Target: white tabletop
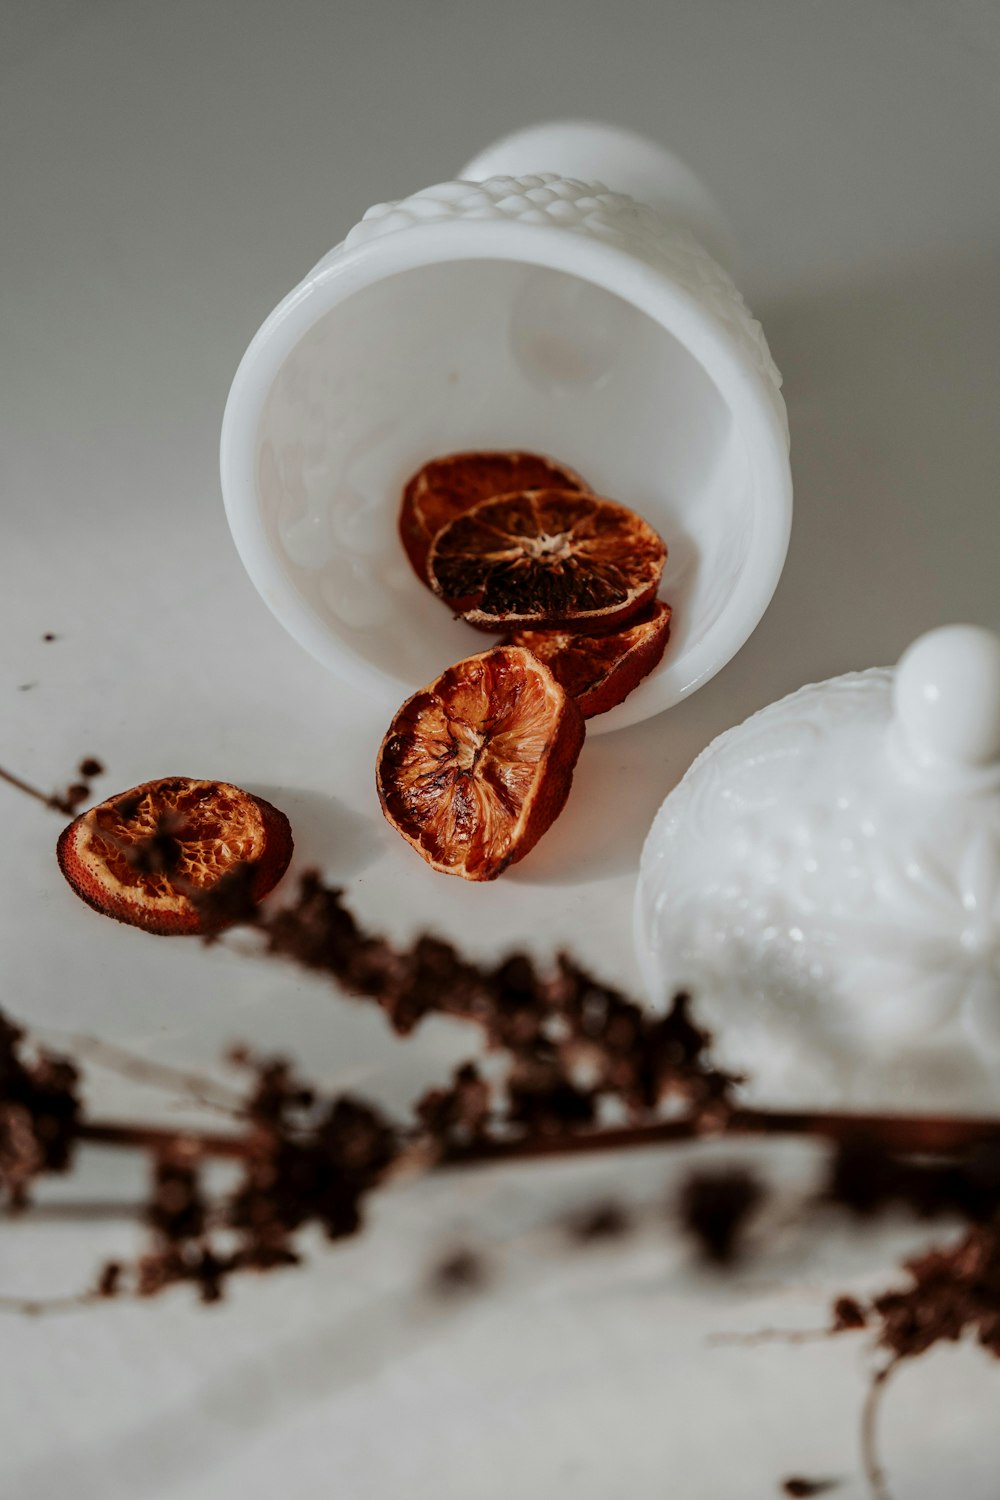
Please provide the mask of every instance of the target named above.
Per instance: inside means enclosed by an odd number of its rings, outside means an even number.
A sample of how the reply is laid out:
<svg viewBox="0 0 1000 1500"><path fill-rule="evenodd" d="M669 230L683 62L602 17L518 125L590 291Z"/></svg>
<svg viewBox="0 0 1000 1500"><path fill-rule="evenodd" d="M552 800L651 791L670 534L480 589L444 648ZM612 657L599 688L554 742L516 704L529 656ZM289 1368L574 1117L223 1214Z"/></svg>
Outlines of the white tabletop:
<svg viewBox="0 0 1000 1500"><path fill-rule="evenodd" d="M165 773L220 777L269 794L293 819L300 866L318 861L364 919L402 937L430 926L484 956L527 944L544 957L565 944L625 987L637 985L628 920L638 849L657 804L718 730L806 680L893 659L918 631L956 618L1000 626L996 587L1000 197L996 192L1000 13L990 0L847 0L838 6L578 0L373 0L367 5L120 0L15 4L0 12L0 457L4 512L0 592L2 762L48 787L67 780L85 753L105 760L107 793ZM586 114L639 129L673 147L718 193L741 251L741 281L785 377L797 498L792 550L772 608L737 660L691 700L651 723L588 743L567 813L523 866L483 889L433 875L381 820L371 778L382 718L308 659L269 615L243 573L225 527L217 475L217 433L230 378L250 336L272 306L372 203L443 178L494 137L531 119ZM45 1500L67 1488L79 1500L309 1500L334 1493L356 1500L656 1496L758 1500L794 1472L843 1476L845 1498L864 1494L855 1447L865 1368L862 1344L713 1348L712 1331L821 1324L833 1290L884 1284L900 1251L934 1232L902 1223L862 1236L833 1216L806 1233L791 1210L810 1179L810 1151L715 1150L716 1156L756 1160L780 1188L754 1255L731 1282L692 1272L687 1249L662 1230L569 1264L548 1226L559 1209L608 1188L654 1203L687 1164L683 1155L460 1175L395 1191L376 1207L368 1234L337 1249L310 1245L310 1268L241 1283L222 1307L204 1311L181 1289L159 1301L1 1324L0 1491L6 1500ZM374 1012L293 971L227 949L158 941L102 921L71 898L52 857L58 822L14 793L4 796L3 1007L43 1029L98 1034L157 1058L207 1067L230 1040L297 1054L323 1082L347 1081L399 1108L474 1045L466 1031L435 1022L401 1045ZM886 1406L885 1453L900 1498L995 1500L997 1372L975 1350L947 1350L904 1371ZM136 1229L113 1212L88 1220L55 1209L0 1230L0 1294L74 1291L103 1258L135 1243ZM428 1259L457 1237L502 1247L498 1288L444 1314L429 1308L419 1289ZM45 1188L44 1201L129 1201L140 1189L139 1164L86 1154L74 1179ZM178 1118L172 1102L97 1072L92 1107Z"/></svg>

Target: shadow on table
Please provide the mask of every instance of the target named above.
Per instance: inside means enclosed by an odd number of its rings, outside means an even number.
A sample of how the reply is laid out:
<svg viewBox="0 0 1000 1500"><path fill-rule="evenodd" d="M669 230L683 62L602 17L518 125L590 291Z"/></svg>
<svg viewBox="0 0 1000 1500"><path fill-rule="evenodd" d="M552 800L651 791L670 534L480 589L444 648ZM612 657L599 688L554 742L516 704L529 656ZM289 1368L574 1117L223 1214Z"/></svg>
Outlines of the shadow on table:
<svg viewBox="0 0 1000 1500"><path fill-rule="evenodd" d="M386 838L381 819L376 820L353 811L332 795L311 790L273 785L254 784L249 790L272 803L286 814L291 824L295 846L292 872L316 867L330 882L355 877L374 862L384 847Z"/></svg>

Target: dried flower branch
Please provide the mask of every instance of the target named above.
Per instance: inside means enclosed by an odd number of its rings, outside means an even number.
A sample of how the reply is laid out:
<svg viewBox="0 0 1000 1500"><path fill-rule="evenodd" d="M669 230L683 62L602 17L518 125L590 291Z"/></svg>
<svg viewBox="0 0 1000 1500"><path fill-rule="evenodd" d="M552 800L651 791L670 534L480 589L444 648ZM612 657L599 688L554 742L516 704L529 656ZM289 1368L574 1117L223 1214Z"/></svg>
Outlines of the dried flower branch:
<svg viewBox="0 0 1000 1500"><path fill-rule="evenodd" d="M241 1093L204 1088L201 1100L226 1109L235 1121L231 1132L186 1131L85 1117L76 1062L25 1044L24 1032L0 1014L0 1194L21 1210L37 1175L67 1170L78 1141L144 1150L151 1159L150 1247L136 1265L106 1264L93 1290L68 1299L0 1299L0 1305L37 1313L131 1292L149 1296L180 1280L193 1283L205 1301L217 1300L230 1273L297 1264L296 1233L318 1223L332 1239L357 1232L367 1196L406 1162L445 1166L663 1144L711 1135L809 1135L836 1144L825 1196L863 1215L900 1201L922 1214L956 1211L972 1223L958 1241L906 1261L909 1283L866 1301L841 1296L828 1330L762 1331L790 1341L868 1328L889 1357L873 1378L862 1420L862 1461L874 1500L889 1500L876 1446L877 1409L891 1370L937 1344L972 1334L988 1352L1000 1358L1000 1119L745 1109L735 1102L738 1078L712 1065L709 1035L693 1021L688 996L678 995L666 1016L654 1016L563 954L550 974L519 953L496 965L473 964L447 942L427 935L404 949L362 929L336 890L310 872L291 903L265 913L252 898L252 866L237 866L210 890L196 893L210 940L237 923L260 932L263 951L332 977L340 989L378 1004L401 1036L433 1013L475 1022L489 1047L508 1058L507 1076L490 1083L472 1061L418 1102L412 1121L394 1124L370 1101L343 1095L327 1098L297 1077L287 1061L238 1055L249 1081ZM680 1197L681 1217L711 1259L729 1261L762 1190L749 1173L693 1174ZM0 778L52 810L74 814L102 766L89 756L65 793L49 795L2 768ZM633 1218L617 1204L598 1204L566 1227L581 1245L627 1233ZM196 1095L205 1082L93 1043L88 1050L154 1084L184 1087ZM462 1249L440 1263L432 1283L440 1293L475 1289L486 1271L476 1252ZM176 866L176 829L164 824L128 852L138 869L167 874ZM237 1163L237 1184L220 1199L209 1200L201 1176L203 1161L215 1155ZM838 1482L792 1477L782 1484L787 1495L823 1494ZM613 1101L629 1123L601 1129L603 1107Z"/></svg>
<svg viewBox="0 0 1000 1500"><path fill-rule="evenodd" d="M0 779L50 810L73 816L82 804L90 798L92 780L103 773L103 766L96 758L89 756L83 759L78 768L79 779L66 787L62 792L47 794L23 778L0 766Z"/></svg>
<svg viewBox="0 0 1000 1500"><path fill-rule="evenodd" d="M508 1057L507 1076L490 1083L472 1062L418 1102L413 1121L394 1127L366 1100L322 1100L281 1062L245 1058L251 1077L248 1095L226 1092L225 1104L245 1128L230 1133L188 1132L81 1117L75 1066L44 1054L27 1063L19 1052L19 1029L7 1026L4 1083L3 1183L12 1202L24 1203L32 1175L66 1166L73 1140L137 1147L153 1154L157 1172L184 1170L191 1195L199 1193L198 1165L205 1155L223 1156L241 1163L242 1178L231 1200L212 1211L212 1228L154 1216L155 1258L140 1271L139 1289L147 1293L178 1279L193 1279L212 1297L230 1271L289 1263L297 1257L291 1239L303 1224L318 1220L332 1237L353 1232L360 1221L362 1200L404 1153L418 1148L425 1161L460 1164L664 1143L718 1134L808 1133L840 1142L830 1192L858 1209L896 1195L928 1205L933 1195L970 1212L995 1200L1000 1178L988 1153L967 1161L969 1147L1000 1148L998 1121L740 1109L734 1102L735 1078L711 1064L709 1035L694 1022L687 996L679 995L666 1016L654 1016L564 955L548 975L522 954L485 967L463 958L451 944L425 935L405 949L362 929L335 889L308 873L292 903L266 913L226 891L206 893L260 932L265 950L332 976L342 987L379 1005L402 1034L432 1012L464 1018L479 1026L489 1047ZM715 1256L725 1261L756 1201L756 1187L744 1177L689 1183L683 1216ZM959 1157L944 1166L902 1162L900 1154L933 1151ZM601 1108L611 1100L630 1118L627 1126L600 1129ZM237 1247L222 1254L212 1237L219 1225L237 1233ZM157 830L147 844L172 838L170 830ZM63 1124L57 1131L50 1118L58 1103Z"/></svg>
<svg viewBox="0 0 1000 1500"><path fill-rule="evenodd" d="M459 1248L444 1256L432 1269L429 1278L429 1288L434 1295L442 1299L460 1296L484 1289L490 1278L490 1267L482 1253L466 1248Z"/></svg>

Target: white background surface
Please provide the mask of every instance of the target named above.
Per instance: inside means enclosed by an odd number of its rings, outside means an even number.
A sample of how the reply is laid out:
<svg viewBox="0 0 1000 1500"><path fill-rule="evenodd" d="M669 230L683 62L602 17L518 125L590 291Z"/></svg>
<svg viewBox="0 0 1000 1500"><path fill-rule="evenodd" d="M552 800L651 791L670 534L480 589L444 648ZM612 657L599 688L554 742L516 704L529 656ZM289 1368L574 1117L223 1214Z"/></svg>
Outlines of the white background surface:
<svg viewBox="0 0 1000 1500"><path fill-rule="evenodd" d="M48 786L64 780L85 752L106 760L108 792L163 773L219 776L270 794L292 817L302 859L347 882L360 915L402 935L430 924L484 954L528 942L544 955L565 942L627 986L636 982L626 919L641 838L659 801L710 736L801 681L894 658L917 631L953 618L1000 625L996 594L1000 194L996 190L1000 13L991 3L638 3L418 0L407 3L7 3L0 7L0 470L2 489L0 720L3 762ZM370 204L444 177L499 133L532 119L587 113L661 138L703 175L728 209L742 254L741 281L786 379L797 499L792 552L774 603L748 647L709 687L664 718L588 744L567 814L531 859L497 886L478 889L433 876L382 824L372 788L371 761L384 726L285 637L244 578L225 529L215 468L218 427L230 377L250 335L273 305ZM854 1451L865 1355L858 1343L728 1350L705 1342L713 1329L819 1325L832 1289L884 1281L895 1254L930 1232L903 1226L870 1240L829 1219L813 1234L779 1223L733 1284L691 1273L685 1248L658 1234L568 1266L545 1227L558 1207L609 1185L655 1203L680 1162L642 1161L500 1172L415 1185L380 1204L366 1238L316 1255L310 1269L239 1286L223 1308L204 1312L185 1296L0 1326L0 1491L6 1500L46 1500L68 1488L80 1500L390 1497L764 1497L790 1472L843 1475L845 1497L863 1494ZM346 1080L401 1106L471 1042L440 1025L401 1047L375 1015L284 969L108 926L72 900L54 868L55 821L12 794L4 798L3 1006L43 1027L101 1034L162 1059L206 1065L234 1037L300 1054L323 1081ZM998 1488L997 1373L974 1351L945 1351L905 1372L887 1404L885 1450L898 1497L994 1499ZM72 1291L133 1232L113 1215L88 1224L55 1210L0 1231L0 1293ZM444 1316L418 1294L423 1265L458 1233L507 1245L499 1290ZM139 1166L91 1159L49 1198L132 1198ZM91 1100L101 1112L172 1107L101 1073ZM765 1159L784 1187L774 1220L808 1176L808 1152Z"/></svg>

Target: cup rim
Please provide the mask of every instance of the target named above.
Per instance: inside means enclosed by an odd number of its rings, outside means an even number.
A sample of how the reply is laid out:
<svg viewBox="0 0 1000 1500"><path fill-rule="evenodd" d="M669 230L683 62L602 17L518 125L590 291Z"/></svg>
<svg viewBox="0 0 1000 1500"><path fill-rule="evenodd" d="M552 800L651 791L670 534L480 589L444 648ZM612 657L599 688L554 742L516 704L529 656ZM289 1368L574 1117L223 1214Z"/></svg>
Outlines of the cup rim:
<svg viewBox="0 0 1000 1500"><path fill-rule="evenodd" d="M307 605L285 570L268 536L258 500L255 470L258 426L275 378L298 342L333 308L379 280L423 266L454 261L508 259L566 272L616 294L679 340L708 375L731 410L753 478L755 503L749 551L727 605L710 627L678 658L670 657L644 681L645 689L587 726L592 734L622 728L654 716L693 693L732 659L759 623L772 597L784 565L791 530L792 486L781 400L774 385L721 317L670 276L621 246L561 227L500 220L453 219L412 224L331 252L269 315L247 348L234 377L223 417L220 447L221 482L227 519L240 559L262 599L295 640L344 682L383 702L389 712L421 684L406 683L356 655Z"/></svg>

